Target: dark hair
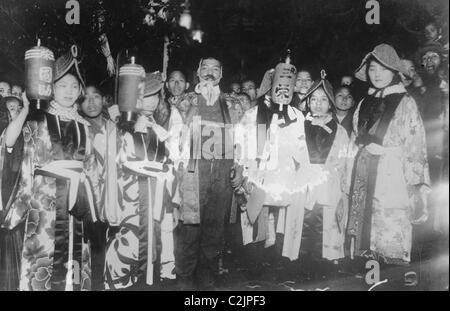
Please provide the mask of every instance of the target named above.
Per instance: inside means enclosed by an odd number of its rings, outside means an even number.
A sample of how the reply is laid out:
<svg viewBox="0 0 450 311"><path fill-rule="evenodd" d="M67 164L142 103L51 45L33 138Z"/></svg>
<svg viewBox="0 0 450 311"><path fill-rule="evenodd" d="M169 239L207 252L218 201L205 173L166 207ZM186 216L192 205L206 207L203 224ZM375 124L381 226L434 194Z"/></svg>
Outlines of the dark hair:
<svg viewBox="0 0 450 311"><path fill-rule="evenodd" d="M310 74L311 75L312 75L311 72L311 70L304 68L300 68L297 72L297 74L301 72L306 72Z"/></svg>
<svg viewBox="0 0 450 311"><path fill-rule="evenodd" d="M88 84L90 85L86 85L85 90L87 90L87 88L94 88L98 94L102 96L103 98L104 94L103 91L97 86L96 86L92 84Z"/></svg>
<svg viewBox="0 0 450 311"><path fill-rule="evenodd" d="M179 69L174 69L170 71L168 76L167 77L167 83L169 80L171 75L175 72L180 72L183 76L187 83L188 77L187 75L183 70Z"/></svg>
<svg viewBox="0 0 450 311"><path fill-rule="evenodd" d="M199 65L201 66L205 60L214 60L218 62L220 67L223 68L222 62L217 58L215 57L210 56L202 58Z"/></svg>
<svg viewBox="0 0 450 311"><path fill-rule="evenodd" d="M347 89L352 96L353 96L353 91L352 87L347 85L342 85L344 86L339 86L337 87L335 92L334 93L335 96L337 96L335 95L344 89Z"/></svg>
<svg viewBox="0 0 450 311"><path fill-rule="evenodd" d="M109 114L106 106L103 100L104 95L101 89L98 87L94 85L91 84L86 86L86 89L90 87L95 89L98 94L102 97L102 109L101 114L104 118L109 119L110 119L110 115ZM82 94L76 101L75 103L78 104L78 111L81 116L86 119L90 119L82 110L82 105L84 101L85 101L87 97L86 94Z"/></svg>
<svg viewBox="0 0 450 311"><path fill-rule="evenodd" d="M310 105L310 100L312 96L312 95L316 90L321 89L323 90L327 97L329 102L329 112L334 113L335 113L335 105L333 104L334 100L334 98L330 98L328 94L323 86L319 86L321 87L317 87L305 100L306 100L306 110L307 112L311 112Z"/></svg>
<svg viewBox="0 0 450 311"><path fill-rule="evenodd" d="M256 88L256 82L254 80L250 79L246 79L241 82L241 87L242 85L243 84L248 82L252 82L255 86Z"/></svg>
<svg viewBox="0 0 450 311"><path fill-rule="evenodd" d="M19 105L21 107L23 107L23 103L22 100L14 96L8 96L4 98L4 103L2 104L6 105L9 103L7 102L16 101Z"/></svg>
<svg viewBox="0 0 450 311"><path fill-rule="evenodd" d="M424 27L424 30L427 26L432 25L439 31L437 32L440 32L442 28L439 22L434 19L430 19L428 20L424 23L423 29Z"/></svg>
<svg viewBox="0 0 450 311"><path fill-rule="evenodd" d="M239 92L236 96L240 97L244 97L248 100L251 101L251 99L249 95L245 93L241 92L240 94Z"/></svg>

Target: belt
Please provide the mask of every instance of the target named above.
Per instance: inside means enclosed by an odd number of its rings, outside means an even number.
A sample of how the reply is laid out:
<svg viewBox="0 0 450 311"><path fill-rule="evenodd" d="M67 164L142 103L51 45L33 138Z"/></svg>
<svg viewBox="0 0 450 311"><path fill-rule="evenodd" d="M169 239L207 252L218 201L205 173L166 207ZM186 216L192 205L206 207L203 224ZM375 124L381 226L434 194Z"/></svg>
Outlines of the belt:
<svg viewBox="0 0 450 311"><path fill-rule="evenodd" d="M69 180L69 192L68 199L69 197L68 210L72 210L76 202L79 186L81 182L84 185L87 195L89 206L94 223L97 221L93 195L91 186L84 172L83 166L83 162L74 160L57 160L35 170L35 175L39 175L48 177L59 178Z"/></svg>
<svg viewBox="0 0 450 311"><path fill-rule="evenodd" d="M148 182L148 200L149 204L148 221L148 232L147 255L147 269L146 282L149 286L153 284L153 220L160 221L162 209L164 192L164 186L166 186L170 195L172 195L172 183L174 179L174 176L171 169L171 166L154 161L142 161L128 161L122 164L123 166L129 169L138 175L149 178L152 177L156 178L156 182L155 199L152 207L152 200L151 181Z"/></svg>

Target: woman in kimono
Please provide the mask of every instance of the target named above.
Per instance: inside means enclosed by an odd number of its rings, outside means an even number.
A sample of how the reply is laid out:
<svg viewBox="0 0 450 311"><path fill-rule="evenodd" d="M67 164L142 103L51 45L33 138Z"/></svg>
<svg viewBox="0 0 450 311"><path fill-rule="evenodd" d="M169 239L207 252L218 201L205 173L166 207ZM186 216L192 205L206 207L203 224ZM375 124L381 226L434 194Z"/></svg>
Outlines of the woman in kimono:
<svg viewBox="0 0 450 311"><path fill-rule="evenodd" d="M163 99L161 93L163 85L161 74L157 73L146 74L143 101L137 103L140 114L133 131L121 130L118 135L120 141L117 149L118 157L118 179L120 209L117 213L118 217L118 225L110 228L106 252L105 277L105 285L106 289L114 290L158 283L160 278L173 278L174 261L173 236L174 222L171 197L174 177L173 166L170 155L177 159L176 153L179 148L179 132L183 123L180 115L177 109L171 109ZM152 265L157 262L155 269Z"/></svg>
<svg viewBox="0 0 450 311"><path fill-rule="evenodd" d="M307 272L307 277L314 273L323 273L327 272L326 266L336 268L337 260L344 257L344 248L346 216L348 209L347 197L348 193L346 178L346 168L349 140L346 130L335 118L332 111L335 105L332 86L325 78L325 74L322 70L322 79L314 83L306 95L308 113L305 122L305 133L310 162L316 173L309 183L308 196L308 202L305 207L301 247L300 252L301 261L300 266L301 271ZM331 260L335 265L331 266Z"/></svg>
<svg viewBox="0 0 450 311"><path fill-rule="evenodd" d="M6 146L16 148L14 143L20 135L24 145L20 179L13 191L14 194L6 207L6 214L1 225L11 231L25 221L25 236L21 255L20 290L30 291L49 290L89 290L91 285L90 248L87 232L92 223L96 218L94 203L94 196L89 179L95 176L90 141L88 135L88 123L77 113L77 109L74 105L82 91L82 83L76 58L76 49L72 48L70 53L59 58L56 62L54 89L54 98L45 111L37 111L31 115L20 132L21 125L26 119L20 115L11 123L6 132ZM29 105L24 96L24 109Z"/></svg>
<svg viewBox="0 0 450 311"><path fill-rule="evenodd" d="M0 291L10 291L17 290L19 285L20 271L20 261L24 232L24 221L11 230L4 226L4 220L11 205L12 198L14 198L16 193L17 185L20 180L20 173L21 161L23 154L23 138L21 135L14 144L14 137L9 137L8 143L6 140L6 129L9 125L9 132L14 131L20 133L21 129L29 110L28 101L25 101L25 107L18 111L16 116L13 118L6 104L8 98L4 98L0 100L0 130L1 134L0 139L0 205ZM11 146L14 145L14 148L8 148L5 146Z"/></svg>
<svg viewBox="0 0 450 311"><path fill-rule="evenodd" d="M352 251L355 255L384 260L388 264L405 264L410 263L413 220L426 221L427 217L426 197L429 192L429 173L427 159L424 127L415 100L407 93L398 75L403 69L396 51L388 44L380 44L365 57L354 75L359 79L368 82L370 86L368 94L358 105L354 115L353 125L354 129L353 137L357 151L353 169L349 219L347 231L352 241ZM423 207L415 210L416 205Z"/></svg>

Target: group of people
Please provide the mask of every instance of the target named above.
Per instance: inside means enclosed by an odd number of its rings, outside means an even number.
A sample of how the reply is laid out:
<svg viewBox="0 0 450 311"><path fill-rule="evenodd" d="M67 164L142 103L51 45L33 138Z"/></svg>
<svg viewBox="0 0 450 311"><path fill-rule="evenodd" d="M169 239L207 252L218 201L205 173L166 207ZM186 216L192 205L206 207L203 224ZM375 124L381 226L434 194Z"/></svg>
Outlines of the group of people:
<svg viewBox="0 0 450 311"><path fill-rule="evenodd" d="M225 271L224 254L234 250L231 236L238 231L240 247L250 249L253 255L242 259L254 268L262 264L267 250L277 248L276 257L298 263L298 272L308 280L320 277L328 270L337 268L343 258L374 258L386 264L407 265L411 260L414 226L429 222L429 207L435 185L448 177L448 68L444 60L445 49L436 41L419 50L424 76L419 76L412 61L400 59L392 45L380 44L364 57L354 76L368 85L364 96L354 90L353 76L344 76L338 88L333 88L323 71L315 82L309 72L291 66L283 81L277 78L277 68L266 71L259 89L251 79L234 86L229 94L221 91L222 67L220 60L211 57L201 59L197 71L198 82L191 93L187 75L178 69L170 72L166 78L159 72L145 73L143 99L137 101L138 118L131 122L99 87L85 84L78 70L78 60L69 52L56 61L52 101L38 110L21 89L12 94L8 84L1 81L0 228L0 290L113 290L136 289L175 279L179 289L213 289L218 276ZM448 235L448 206L434 205L434 229ZM234 224L234 233L227 229Z"/></svg>

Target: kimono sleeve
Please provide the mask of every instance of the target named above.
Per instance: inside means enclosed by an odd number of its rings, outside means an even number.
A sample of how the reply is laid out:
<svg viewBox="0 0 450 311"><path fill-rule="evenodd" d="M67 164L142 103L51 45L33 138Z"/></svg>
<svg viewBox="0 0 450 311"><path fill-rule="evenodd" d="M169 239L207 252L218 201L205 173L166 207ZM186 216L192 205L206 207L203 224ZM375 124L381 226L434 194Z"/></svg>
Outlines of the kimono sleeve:
<svg viewBox="0 0 450 311"><path fill-rule="evenodd" d="M181 137L183 132L184 126L183 120L177 108L173 108L172 111L169 123L169 136L167 140L166 146L169 152L169 157L174 163L174 167L178 167L181 157L181 141L182 141Z"/></svg>
<svg viewBox="0 0 450 311"><path fill-rule="evenodd" d="M403 165L406 182L410 186L423 184L430 185L429 172L427 157L425 131L423 123L418 109L416 103L412 97L406 96L402 101L403 128L402 129Z"/></svg>
<svg viewBox="0 0 450 311"><path fill-rule="evenodd" d="M99 181L101 173L97 163L97 161L93 146L94 137L94 133L92 132L91 127L87 127L86 132L88 134L86 138L87 139L87 143L91 145L91 147L87 149L88 151L84 160L84 168L86 176L89 178L92 188L96 203L98 202L101 195L100 192L100 185Z"/></svg>
<svg viewBox="0 0 450 311"><path fill-rule="evenodd" d="M12 148L6 148L4 141L4 136L6 131L4 131L0 138L0 222L0 226L5 228L12 229L24 220L29 209L29 204L32 193L32 187L33 179L30 165L25 165L29 163L27 161L23 166L24 156L24 138L21 134ZM22 175L26 177L22 179Z"/></svg>
<svg viewBox="0 0 450 311"><path fill-rule="evenodd" d="M351 181L349 179L347 166L350 165L349 161L350 151L349 153L350 145L350 141L346 130L340 125L338 125L337 130L335 141L338 147L337 161L336 166L337 164L337 169L339 173L341 184L341 191L347 194L349 193L349 185Z"/></svg>

